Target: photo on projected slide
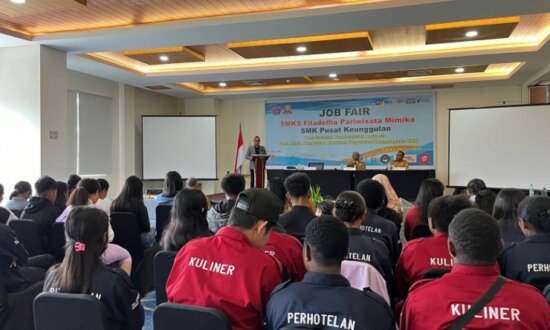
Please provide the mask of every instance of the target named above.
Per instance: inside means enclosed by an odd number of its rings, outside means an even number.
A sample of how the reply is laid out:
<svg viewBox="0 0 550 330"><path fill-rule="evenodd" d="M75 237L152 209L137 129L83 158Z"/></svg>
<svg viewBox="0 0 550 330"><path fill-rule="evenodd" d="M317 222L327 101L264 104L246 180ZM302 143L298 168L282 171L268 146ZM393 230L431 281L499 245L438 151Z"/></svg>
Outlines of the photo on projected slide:
<svg viewBox="0 0 550 330"><path fill-rule="evenodd" d="M419 168L434 168L434 93L425 93L357 98L352 99L267 101L265 105L266 127L266 142L267 152L273 156L268 162L268 166L306 166L311 162L322 162L329 167L339 167L349 162L354 151L359 152L369 168L381 168L386 166L381 160L382 155L387 155L393 160L397 151L403 150L410 165Z"/></svg>

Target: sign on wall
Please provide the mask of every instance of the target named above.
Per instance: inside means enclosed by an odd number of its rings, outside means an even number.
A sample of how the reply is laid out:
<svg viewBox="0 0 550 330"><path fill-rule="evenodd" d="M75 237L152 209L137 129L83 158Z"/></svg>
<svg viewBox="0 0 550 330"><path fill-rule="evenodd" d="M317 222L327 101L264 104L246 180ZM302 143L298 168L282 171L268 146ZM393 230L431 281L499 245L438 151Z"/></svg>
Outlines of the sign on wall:
<svg viewBox="0 0 550 330"><path fill-rule="evenodd" d="M269 166L306 166L312 162L321 162L330 167L339 167L351 160L351 154L357 150L370 168L385 167L380 157L387 155L393 160L397 151L403 150L410 165L419 168L434 168L434 94L426 92L415 94L324 100L316 100L266 101L265 107L266 123L266 144L267 152L275 156L268 161Z"/></svg>

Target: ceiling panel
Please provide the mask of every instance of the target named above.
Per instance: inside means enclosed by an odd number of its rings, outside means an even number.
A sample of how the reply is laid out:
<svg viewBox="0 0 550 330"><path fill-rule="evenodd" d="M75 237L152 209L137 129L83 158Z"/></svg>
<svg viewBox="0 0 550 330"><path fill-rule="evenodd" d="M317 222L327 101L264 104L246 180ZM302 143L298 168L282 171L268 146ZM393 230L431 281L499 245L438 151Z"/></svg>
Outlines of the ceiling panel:
<svg viewBox="0 0 550 330"><path fill-rule="evenodd" d="M205 56L196 49L192 47L185 47L182 46L178 47L172 47L153 49L123 51L123 55L149 65L169 64L178 63L201 62L205 61ZM163 61L162 57L165 57Z"/></svg>
<svg viewBox="0 0 550 330"><path fill-rule="evenodd" d="M437 76L439 75L462 74L455 71L458 67L443 67L441 68L429 68L425 69L403 70L399 71L379 72L362 73L355 75L361 80L367 80L390 79L410 77ZM463 73L476 73L483 72L487 69L488 65L471 65L469 66L465 66L459 67L464 69Z"/></svg>
<svg viewBox="0 0 550 330"><path fill-rule="evenodd" d="M0 17L17 18L39 14L43 14L59 10L71 8L82 8L87 5L87 0L27 0L25 4L15 4L8 0L0 1Z"/></svg>
<svg viewBox="0 0 550 330"><path fill-rule="evenodd" d="M450 28L437 30L426 30L426 44L435 44L457 42L477 40L484 40L508 38L517 26L518 22L513 23L495 24L488 25L474 26ZM465 35L469 32L474 32L478 34L474 37L469 37Z"/></svg>
<svg viewBox="0 0 550 330"><path fill-rule="evenodd" d="M245 87L258 87L279 85L294 84L305 84L313 82L309 77L290 77L288 78L260 79L246 80L224 81L226 84L226 88ZM220 88L219 81L213 82L201 82L201 84L207 87L214 88Z"/></svg>

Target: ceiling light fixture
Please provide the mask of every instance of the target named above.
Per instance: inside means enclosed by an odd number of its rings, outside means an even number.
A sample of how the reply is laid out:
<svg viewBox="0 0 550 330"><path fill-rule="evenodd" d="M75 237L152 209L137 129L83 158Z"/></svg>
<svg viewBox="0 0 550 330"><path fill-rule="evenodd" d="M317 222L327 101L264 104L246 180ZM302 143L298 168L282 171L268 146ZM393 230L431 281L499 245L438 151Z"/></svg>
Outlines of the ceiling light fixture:
<svg viewBox="0 0 550 330"><path fill-rule="evenodd" d="M23 4L27 1L25 0L9 0L13 3L18 4Z"/></svg>
<svg viewBox="0 0 550 330"><path fill-rule="evenodd" d="M286 83L290 83L292 81L288 79L287 78Z"/></svg>
<svg viewBox="0 0 550 330"><path fill-rule="evenodd" d="M298 46L296 49L297 52L302 53L306 52L307 51L307 47L305 46Z"/></svg>
<svg viewBox="0 0 550 330"><path fill-rule="evenodd" d="M456 74L457 73L461 73L465 72L465 69L463 67L459 67L455 69Z"/></svg>
<svg viewBox="0 0 550 330"><path fill-rule="evenodd" d="M465 36L469 38L473 38L478 36L478 32L476 30L472 30L467 32L466 31Z"/></svg>
<svg viewBox="0 0 550 330"><path fill-rule="evenodd" d="M332 79L337 78L337 73L330 73L329 76L329 78L334 78Z"/></svg>
<svg viewBox="0 0 550 330"><path fill-rule="evenodd" d="M159 57L160 61L165 62L169 61L169 57L165 55L162 55Z"/></svg>
<svg viewBox="0 0 550 330"><path fill-rule="evenodd" d="M225 82L219 82L219 87L226 87L227 85L227 83Z"/></svg>
<svg viewBox="0 0 550 330"><path fill-rule="evenodd" d="M337 78L332 79L335 81L339 81L340 79L336 77Z"/></svg>

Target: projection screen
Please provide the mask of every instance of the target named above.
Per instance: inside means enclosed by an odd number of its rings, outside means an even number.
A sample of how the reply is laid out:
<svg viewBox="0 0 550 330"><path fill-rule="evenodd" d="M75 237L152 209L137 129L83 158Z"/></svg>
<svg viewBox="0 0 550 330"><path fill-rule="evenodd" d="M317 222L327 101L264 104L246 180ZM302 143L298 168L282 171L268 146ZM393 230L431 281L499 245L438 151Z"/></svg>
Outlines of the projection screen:
<svg viewBox="0 0 550 330"><path fill-rule="evenodd" d="M143 128L143 180L163 180L167 171L178 171L183 178L193 177L199 179L217 179L216 138L216 116L142 116Z"/></svg>
<svg viewBox="0 0 550 330"><path fill-rule="evenodd" d="M450 109L449 120L449 186L465 186L471 178L480 178L484 180L488 187L501 188L512 188L527 189L531 183L537 189L550 188L550 105L526 105L519 106L461 109Z"/></svg>

